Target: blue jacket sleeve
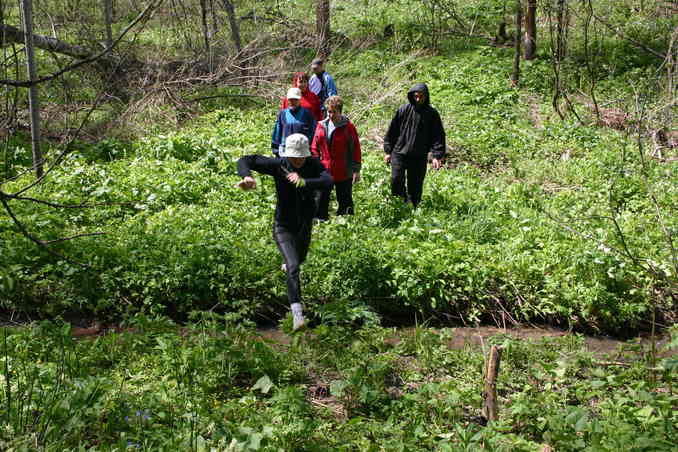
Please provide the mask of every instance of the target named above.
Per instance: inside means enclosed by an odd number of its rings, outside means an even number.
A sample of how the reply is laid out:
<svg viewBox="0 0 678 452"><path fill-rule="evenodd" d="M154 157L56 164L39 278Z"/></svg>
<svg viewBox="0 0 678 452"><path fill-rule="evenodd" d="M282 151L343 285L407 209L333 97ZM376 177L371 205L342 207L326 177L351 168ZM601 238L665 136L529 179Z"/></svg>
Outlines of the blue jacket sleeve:
<svg viewBox="0 0 678 452"><path fill-rule="evenodd" d="M282 117L285 110L281 110L278 115L274 126L271 141L271 147L274 153L277 153L279 147L282 143L282 134L283 130Z"/></svg>
<svg viewBox="0 0 678 452"><path fill-rule="evenodd" d="M334 80L332 76L328 74L326 74L326 81L327 93L328 97L330 96L337 95L338 93L336 85Z"/></svg>

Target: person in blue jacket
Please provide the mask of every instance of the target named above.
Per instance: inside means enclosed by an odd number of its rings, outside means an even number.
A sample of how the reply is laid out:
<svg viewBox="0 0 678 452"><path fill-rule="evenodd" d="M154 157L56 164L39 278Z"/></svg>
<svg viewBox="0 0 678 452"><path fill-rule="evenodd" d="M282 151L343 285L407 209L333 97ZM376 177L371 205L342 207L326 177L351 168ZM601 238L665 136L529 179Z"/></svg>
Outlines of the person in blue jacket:
<svg viewBox="0 0 678 452"><path fill-rule="evenodd" d="M316 94L319 97L323 114L325 113L325 103L328 98L339 94L333 77L324 70L324 60L317 58L312 61L311 68L313 74L309 81L309 90Z"/></svg>
<svg viewBox="0 0 678 452"><path fill-rule="evenodd" d="M287 96L289 108L281 109L277 117L273 131L271 144L273 155L278 156L284 154L285 142L286 138L291 135L296 133L300 133L306 136L309 142L312 140L316 126L316 121L310 111L300 106L302 95L300 88L295 87L288 89Z"/></svg>

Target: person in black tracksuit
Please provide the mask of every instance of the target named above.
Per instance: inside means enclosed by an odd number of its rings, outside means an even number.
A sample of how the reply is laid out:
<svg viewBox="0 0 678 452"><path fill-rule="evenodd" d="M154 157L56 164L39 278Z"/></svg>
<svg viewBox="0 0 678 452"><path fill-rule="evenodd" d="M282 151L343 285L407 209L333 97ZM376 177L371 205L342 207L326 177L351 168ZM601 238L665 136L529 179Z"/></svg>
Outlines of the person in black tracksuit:
<svg viewBox="0 0 678 452"><path fill-rule="evenodd" d="M284 154L279 158L272 158L259 155L248 155L239 159L237 165L238 175L243 178L238 185L241 189L252 189L256 187L256 181L251 175L253 171L272 176L275 181L277 200L273 232L273 236L285 262L283 268L287 273L287 290L293 316L293 327L295 331L305 325L301 303L300 276L300 266L305 260L310 243L313 218L316 210L315 190L328 190L334 181L317 158L310 157L308 138L302 134L293 134L286 138Z"/></svg>
<svg viewBox="0 0 678 452"><path fill-rule="evenodd" d="M390 124L384 140L385 162L391 165L391 190L393 195L404 199L415 207L420 203L423 189L423 183L427 168L428 152L432 153L432 165L434 169L439 169L442 164L442 160L445 155L445 133L439 113L430 104L428 88L424 83L417 83L408 92L409 103L402 105L397 111Z"/></svg>

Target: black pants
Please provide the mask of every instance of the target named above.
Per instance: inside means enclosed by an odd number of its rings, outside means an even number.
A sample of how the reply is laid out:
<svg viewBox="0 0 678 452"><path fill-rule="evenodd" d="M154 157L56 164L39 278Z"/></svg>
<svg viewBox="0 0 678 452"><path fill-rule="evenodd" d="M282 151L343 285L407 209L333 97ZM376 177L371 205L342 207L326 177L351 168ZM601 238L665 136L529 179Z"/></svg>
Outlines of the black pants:
<svg viewBox="0 0 678 452"><path fill-rule="evenodd" d="M423 189L423 184L427 168L427 155L419 156L410 156L394 153L391 154L391 187L392 195L403 198L406 202L409 201L416 207L421 201Z"/></svg>
<svg viewBox="0 0 678 452"><path fill-rule="evenodd" d="M336 182L326 190L319 190L316 195L317 205L317 216L319 219L326 220L329 218L329 205L332 189L336 187L336 194L338 206L337 215L352 215L354 212L354 207L352 195L352 178L340 182Z"/></svg>
<svg viewBox="0 0 678 452"><path fill-rule="evenodd" d="M312 224L310 221L304 225L297 231L293 231L286 227L278 224L274 225L273 232L274 239L284 260L286 265L288 297L290 304L301 302L300 273L300 265L305 261L310 243L311 237Z"/></svg>

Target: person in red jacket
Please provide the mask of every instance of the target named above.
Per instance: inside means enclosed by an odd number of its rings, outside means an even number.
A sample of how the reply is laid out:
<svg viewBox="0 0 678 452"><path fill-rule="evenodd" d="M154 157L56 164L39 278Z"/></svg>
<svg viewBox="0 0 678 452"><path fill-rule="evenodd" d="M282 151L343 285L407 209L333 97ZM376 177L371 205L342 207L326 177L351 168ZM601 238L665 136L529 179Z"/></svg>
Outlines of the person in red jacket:
<svg viewBox="0 0 678 452"><path fill-rule="evenodd" d="M318 96L309 90L309 76L304 72L296 72L293 77L292 86L300 89L302 93L301 106L302 107L310 111L316 121L321 121L323 118L320 100ZM282 110L288 107L288 98L283 98L281 105L281 110Z"/></svg>
<svg viewBox="0 0 678 452"><path fill-rule="evenodd" d="M317 124L311 147L312 155L319 158L332 177L334 184L325 190L320 190L317 195L318 206L317 219L326 221L329 217L328 211L331 192L335 186L338 205L337 215L354 214L354 207L352 193L352 186L360 180L361 160L361 147L355 126L342 114L343 102L340 96L331 96L326 102L326 106L328 117Z"/></svg>

